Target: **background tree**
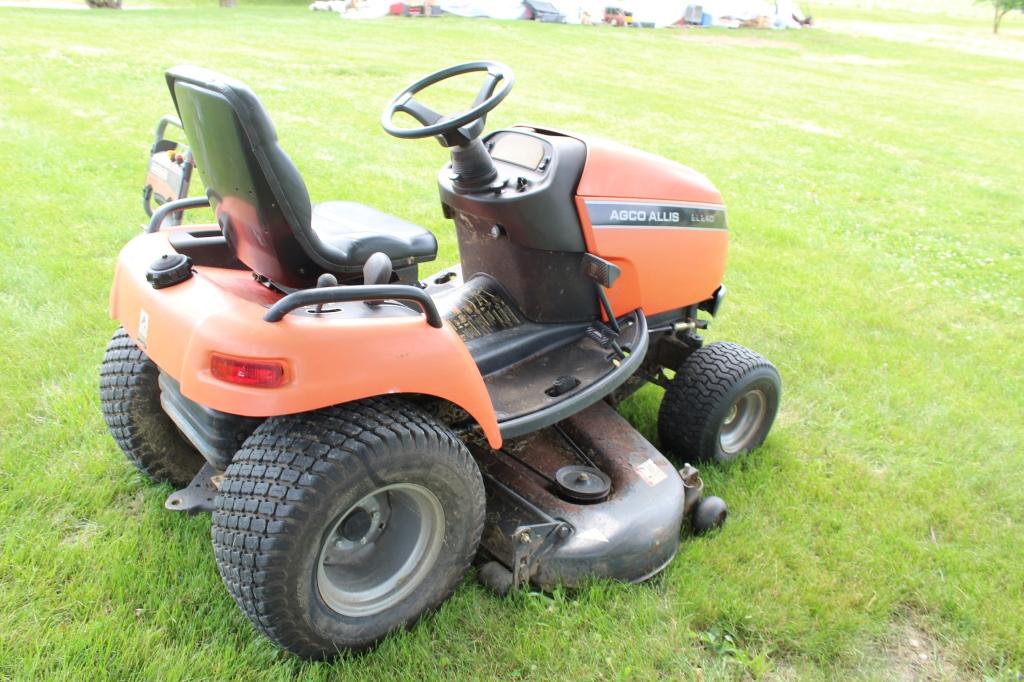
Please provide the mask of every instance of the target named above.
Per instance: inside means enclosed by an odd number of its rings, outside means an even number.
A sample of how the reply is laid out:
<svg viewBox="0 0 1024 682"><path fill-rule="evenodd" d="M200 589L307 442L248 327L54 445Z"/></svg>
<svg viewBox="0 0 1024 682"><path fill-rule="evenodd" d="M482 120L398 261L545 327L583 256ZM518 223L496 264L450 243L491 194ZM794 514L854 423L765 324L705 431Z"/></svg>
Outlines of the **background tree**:
<svg viewBox="0 0 1024 682"><path fill-rule="evenodd" d="M993 5L994 9L993 33L997 34L1001 22L1004 16L1009 12L1016 9L1024 11L1024 0L980 0L978 1Z"/></svg>

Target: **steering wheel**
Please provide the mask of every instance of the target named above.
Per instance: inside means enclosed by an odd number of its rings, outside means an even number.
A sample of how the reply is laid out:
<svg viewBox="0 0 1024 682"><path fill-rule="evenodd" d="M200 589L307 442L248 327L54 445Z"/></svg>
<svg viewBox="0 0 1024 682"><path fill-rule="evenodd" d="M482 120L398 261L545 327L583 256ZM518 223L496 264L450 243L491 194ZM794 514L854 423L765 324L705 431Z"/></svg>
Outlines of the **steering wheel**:
<svg viewBox="0 0 1024 682"><path fill-rule="evenodd" d="M483 130L487 113L493 109L509 94L514 82L513 72L509 67L493 61L476 61L448 67L428 75L409 86L396 95L384 110L381 119L382 128L392 136L404 139L418 139L436 136L443 147L463 146L478 137ZM487 77L470 109L452 115L441 115L414 99L415 95L432 86L453 77L474 72L486 72ZM398 112L410 115L422 125L416 128L402 128L394 126L392 119Z"/></svg>

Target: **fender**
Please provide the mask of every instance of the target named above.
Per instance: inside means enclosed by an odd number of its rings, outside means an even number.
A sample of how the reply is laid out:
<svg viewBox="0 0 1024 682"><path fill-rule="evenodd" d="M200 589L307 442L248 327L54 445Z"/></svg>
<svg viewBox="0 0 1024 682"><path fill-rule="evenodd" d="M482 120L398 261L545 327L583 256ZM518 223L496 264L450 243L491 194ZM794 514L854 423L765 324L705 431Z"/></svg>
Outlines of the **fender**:
<svg viewBox="0 0 1024 682"><path fill-rule="evenodd" d="M447 322L441 329L433 328L420 316L366 318L288 315L278 323L264 322L262 316L279 295L256 283L248 271L196 266L190 280L160 290L153 289L144 277L148 266L161 255L174 252L167 239L172 229L133 238L120 252L110 303L110 312L159 368L179 382L183 396L216 410L244 416L265 417L303 412L373 396L402 393L430 395L450 401L465 410L479 424L493 449L501 446L502 441L494 409L479 370L459 336ZM214 379L209 368L213 352L240 358L278 360L285 365L285 378L282 386L271 388L241 386Z"/></svg>

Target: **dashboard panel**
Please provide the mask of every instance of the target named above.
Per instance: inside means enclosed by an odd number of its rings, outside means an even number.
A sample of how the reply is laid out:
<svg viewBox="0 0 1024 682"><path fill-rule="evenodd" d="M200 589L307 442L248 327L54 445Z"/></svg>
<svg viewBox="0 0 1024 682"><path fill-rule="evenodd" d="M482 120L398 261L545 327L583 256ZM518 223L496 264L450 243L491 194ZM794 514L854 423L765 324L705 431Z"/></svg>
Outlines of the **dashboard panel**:
<svg viewBox="0 0 1024 682"><path fill-rule="evenodd" d="M540 139L531 135L514 132L502 132L494 135L490 142L490 153L493 160L505 162L531 170L537 170L543 163L546 156L550 159L549 145Z"/></svg>

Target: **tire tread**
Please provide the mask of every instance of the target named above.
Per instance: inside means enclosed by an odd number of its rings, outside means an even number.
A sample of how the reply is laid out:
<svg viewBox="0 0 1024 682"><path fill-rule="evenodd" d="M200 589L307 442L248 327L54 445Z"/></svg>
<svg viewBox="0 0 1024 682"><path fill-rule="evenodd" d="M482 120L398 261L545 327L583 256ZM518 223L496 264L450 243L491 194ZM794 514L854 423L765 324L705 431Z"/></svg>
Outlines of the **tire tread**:
<svg viewBox="0 0 1024 682"><path fill-rule="evenodd" d="M433 448L448 451L463 475L479 482L479 496L483 498L482 481L475 461L455 434L421 410L398 398L382 397L266 421L252 434L226 471L215 505L211 533L216 560L227 590L254 626L275 644L307 658L321 658L333 653L323 639L311 635L295 605L285 603L277 586L297 576L288 576L288 559L298 551L295 531L315 512L317 497L372 469L372 460L397 449L423 452ZM471 550L459 566L460 577L468 569L484 526L483 504L470 522ZM424 610L435 608L455 590L457 580L443 596ZM379 637L347 648L359 649L371 646Z"/></svg>
<svg viewBox="0 0 1024 682"><path fill-rule="evenodd" d="M699 348L686 359L667 388L659 411L658 424L659 440L668 451L700 461L711 459L706 452L709 425L716 409L734 387L753 371L766 367L777 373L773 364L761 355L741 345L731 342L717 342Z"/></svg>
<svg viewBox="0 0 1024 682"><path fill-rule="evenodd" d="M160 406L158 381L159 370L120 326L115 332L106 349L100 370L100 399L103 416L113 439L132 463L149 478L157 482L169 482L176 485L187 485L206 460L178 432L175 426Z"/></svg>

